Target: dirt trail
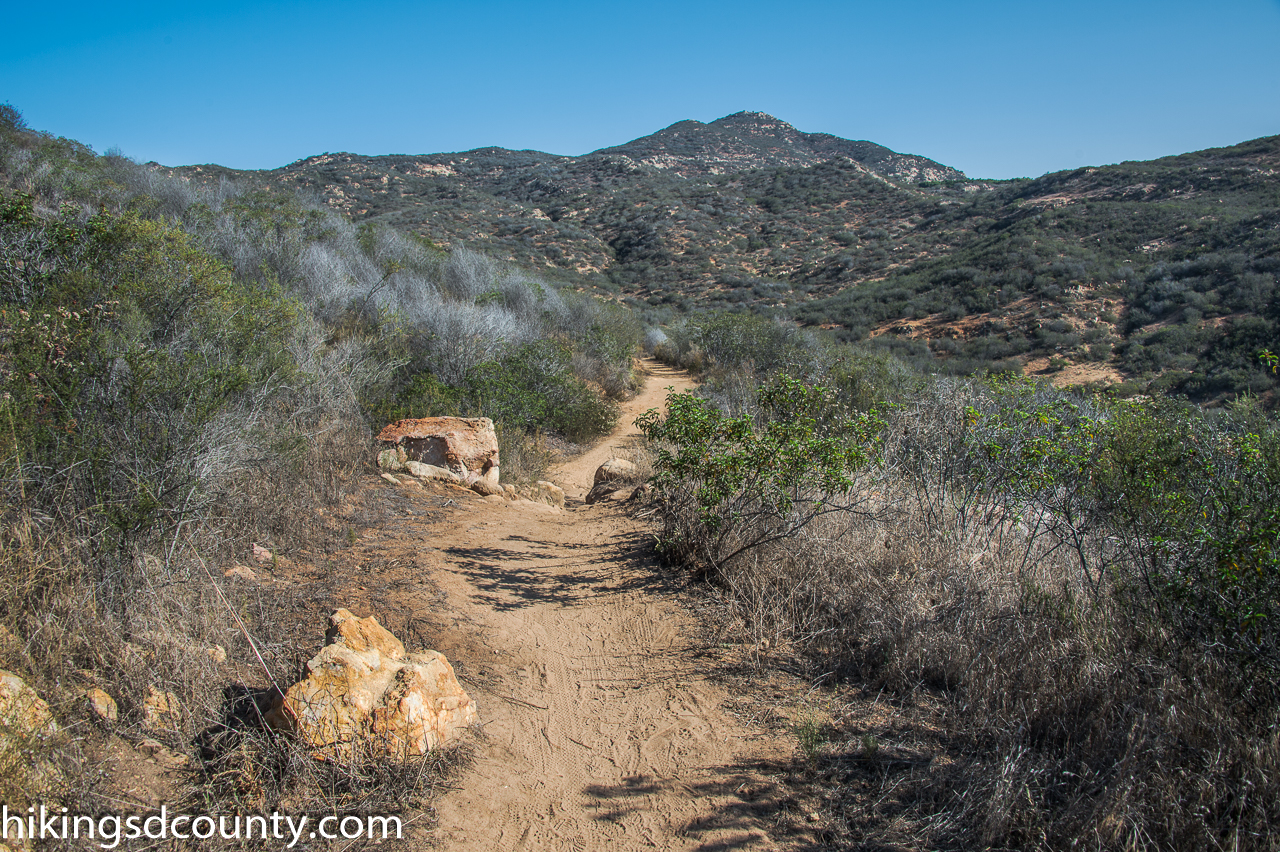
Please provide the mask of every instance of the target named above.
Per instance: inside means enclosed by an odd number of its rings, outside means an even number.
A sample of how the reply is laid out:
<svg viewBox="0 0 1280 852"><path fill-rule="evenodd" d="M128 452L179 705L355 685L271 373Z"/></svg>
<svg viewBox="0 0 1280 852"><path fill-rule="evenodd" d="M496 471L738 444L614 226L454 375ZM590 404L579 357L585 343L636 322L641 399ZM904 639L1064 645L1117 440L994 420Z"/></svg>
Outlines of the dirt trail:
<svg viewBox="0 0 1280 852"><path fill-rule="evenodd" d="M581 500L592 487L594 474L600 465L619 454L620 449L640 439L640 433L633 423L637 417L650 409L664 409L669 387L678 392L692 388L694 384L686 372L670 368L648 360L644 365L649 374L644 387L638 396L625 404L617 426L611 435L583 454L553 469L551 478L566 491L566 497Z"/></svg>
<svg viewBox="0 0 1280 852"><path fill-rule="evenodd" d="M473 763L437 805L439 822L432 835L441 848L452 850L775 849L765 830L777 808L770 782L755 766L785 762L791 745L743 723L726 711L727 689L709 678L705 649L697 645L692 615L675 599L679 591L651 564L645 529L616 503L582 504L596 467L635 435L633 421L642 411L663 405L667 386L689 387L685 375L654 365L643 394L625 406L618 430L596 448L551 473L572 499L562 512L521 504L471 501L431 527L430 575L448 614L449 629L432 631L479 704L483 726Z"/></svg>

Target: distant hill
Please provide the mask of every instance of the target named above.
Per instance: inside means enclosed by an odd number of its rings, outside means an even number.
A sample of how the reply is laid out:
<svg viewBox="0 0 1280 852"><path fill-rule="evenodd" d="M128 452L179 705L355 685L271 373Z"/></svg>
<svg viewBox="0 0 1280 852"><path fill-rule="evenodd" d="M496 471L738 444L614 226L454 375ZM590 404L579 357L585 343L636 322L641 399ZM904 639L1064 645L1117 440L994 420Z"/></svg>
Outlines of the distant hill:
<svg viewBox="0 0 1280 852"><path fill-rule="evenodd" d="M840 158L852 160L885 177L908 182L964 179L963 173L923 157L899 154L872 142L847 140L827 134L803 133L781 120L761 112L739 112L707 124L695 121L682 121L656 133L619 146L600 150L588 156L627 156L640 164L670 170L684 177L724 174L770 168L805 168Z"/></svg>
<svg viewBox="0 0 1280 852"><path fill-rule="evenodd" d="M954 201L916 228L916 240L934 234L951 246L874 275L851 274L839 257L812 271L809 280L839 284L837 295L798 306L799 318L843 329L852 336L886 334L948 359L950 368L963 372L1000 359L1015 359L1026 370L1069 382L1139 380L1141 390L1181 392L1195 399L1212 400L1245 392L1270 393L1276 377L1262 368L1260 350L1280 351L1280 136L1237 145L1154 160L1055 173L1036 179L994 184Z"/></svg>
<svg viewBox="0 0 1280 852"><path fill-rule="evenodd" d="M461 153L367 157L344 153L313 156L270 172L234 173L213 165L178 169L204 180L232 173L310 191L358 220L415 232L443 247L465 245L535 267L550 275L658 310L727 307L782 313L852 338L873 337L908 357L953 372L1011 368L1053 376L1056 382L1125 381L1211 400L1244 391L1268 393L1275 382L1255 356L1260 348L1279 352L1276 277L1280 267L1280 137L1156 160L1074 170L1014 181L970 180L954 168L868 142L803 132L765 113L740 112L712 122L682 121L641 139L576 157L489 147Z"/></svg>
<svg viewBox="0 0 1280 852"><path fill-rule="evenodd" d="M258 177L311 191L354 218L417 232L443 246L465 245L573 278L585 275L587 284L644 298L659 288L674 301L712 303L729 299L744 284L783 281L800 271L802 257L816 262L835 245L828 238L873 218L870 208L887 211L886 196L910 207L921 193L901 190L917 182L963 180L964 174L927 158L897 153L877 144L802 132L767 114L742 112L708 123L685 120L644 138L577 157L489 148L451 154L367 156L342 153L313 156L269 172L243 173L212 166L185 167L177 171L206 179L221 174ZM783 198L796 180L806 185L814 203L830 209L822 222L788 223Z"/></svg>

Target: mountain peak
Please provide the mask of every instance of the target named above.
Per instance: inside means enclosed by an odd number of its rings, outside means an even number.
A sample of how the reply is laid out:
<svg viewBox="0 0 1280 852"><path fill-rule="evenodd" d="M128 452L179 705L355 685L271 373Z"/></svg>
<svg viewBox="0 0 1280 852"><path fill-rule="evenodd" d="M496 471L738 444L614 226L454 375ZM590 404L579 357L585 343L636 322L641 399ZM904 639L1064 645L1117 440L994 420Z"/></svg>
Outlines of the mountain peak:
<svg viewBox="0 0 1280 852"><path fill-rule="evenodd" d="M767 113L756 111L747 111L743 110L710 122L714 125L748 122L752 122L778 124L789 127L790 125Z"/></svg>
<svg viewBox="0 0 1280 852"><path fill-rule="evenodd" d="M760 111L742 111L705 123L694 120L680 121L658 132L622 145L596 151L593 155L610 156L623 155L645 166L666 170L685 177L743 171L754 169L807 167L838 158L850 159L887 178L906 181L953 179L964 178L962 173L923 157L901 154L870 142L848 140L826 134L805 133L776 117Z"/></svg>

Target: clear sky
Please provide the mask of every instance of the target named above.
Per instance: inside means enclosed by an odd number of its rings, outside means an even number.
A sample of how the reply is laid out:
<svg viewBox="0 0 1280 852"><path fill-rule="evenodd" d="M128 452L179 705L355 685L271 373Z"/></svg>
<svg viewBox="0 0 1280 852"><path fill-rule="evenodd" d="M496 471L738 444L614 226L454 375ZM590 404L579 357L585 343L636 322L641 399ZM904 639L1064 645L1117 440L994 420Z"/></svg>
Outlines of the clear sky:
<svg viewBox="0 0 1280 852"><path fill-rule="evenodd" d="M1039 0L989 2L773 0L605 2L390 2L23 2L4 0L6 36L0 58L0 100L19 108L31 126L144 161L270 169L326 150L368 154L449 152L491 145L577 155L642 136L684 119L707 121L741 110L766 111L805 131L871 140L901 152L925 155L976 177L1038 176L1048 171L1186 152L1280 133L1280 0Z"/></svg>

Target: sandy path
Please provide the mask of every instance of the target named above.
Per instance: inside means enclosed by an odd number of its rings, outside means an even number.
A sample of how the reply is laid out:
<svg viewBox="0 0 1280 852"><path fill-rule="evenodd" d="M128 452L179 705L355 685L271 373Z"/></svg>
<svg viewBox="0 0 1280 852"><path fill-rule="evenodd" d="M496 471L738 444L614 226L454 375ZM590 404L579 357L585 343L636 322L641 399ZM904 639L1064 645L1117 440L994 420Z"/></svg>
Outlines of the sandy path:
<svg viewBox="0 0 1280 852"><path fill-rule="evenodd" d="M653 361L645 361L645 367L649 375L641 394L623 406L623 412L613 433L586 453L554 469L552 479L565 490L569 499L582 499L591 488L595 471L601 464L617 455L620 448L640 439L640 433L634 424L636 417L652 408L664 409L669 387L678 392L692 388L694 384L686 372L670 368Z"/></svg>
<svg viewBox="0 0 1280 852"><path fill-rule="evenodd" d="M791 746L744 725L727 712L725 688L708 678L704 650L696 645L691 615L676 600L677 591L650 562L645 529L614 502L588 506L572 499L564 512L544 511L528 504L472 503L433 530L432 579L446 598L457 630L449 652L464 683L479 703L483 726L474 762L437 806L439 820L434 839L448 850L774 849L767 834L770 782L751 767L757 759L784 760ZM632 423L639 413L662 404L668 386L689 387L687 376L652 364L645 393L626 405L619 428L603 444L551 474L572 498L588 491L595 468L637 432Z"/></svg>

